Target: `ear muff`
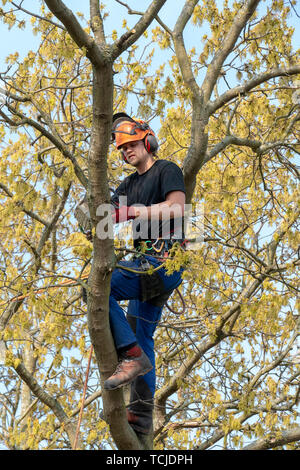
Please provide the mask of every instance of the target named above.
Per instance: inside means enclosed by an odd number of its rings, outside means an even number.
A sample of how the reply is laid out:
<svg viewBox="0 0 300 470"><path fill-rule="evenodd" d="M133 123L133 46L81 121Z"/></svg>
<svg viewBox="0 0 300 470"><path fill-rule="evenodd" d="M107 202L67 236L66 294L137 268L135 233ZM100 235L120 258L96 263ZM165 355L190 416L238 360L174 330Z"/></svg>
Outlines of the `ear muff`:
<svg viewBox="0 0 300 470"><path fill-rule="evenodd" d="M155 153L158 149L159 145L157 140L150 127L146 122L142 121L136 121L137 124L139 128L143 131L147 132L147 133L144 139L144 144L146 149L148 153Z"/></svg>
<svg viewBox="0 0 300 470"><path fill-rule="evenodd" d="M148 153L152 153L155 154L158 149L159 145L157 140L155 136L150 134L149 134L145 137L144 142L144 144L146 149Z"/></svg>

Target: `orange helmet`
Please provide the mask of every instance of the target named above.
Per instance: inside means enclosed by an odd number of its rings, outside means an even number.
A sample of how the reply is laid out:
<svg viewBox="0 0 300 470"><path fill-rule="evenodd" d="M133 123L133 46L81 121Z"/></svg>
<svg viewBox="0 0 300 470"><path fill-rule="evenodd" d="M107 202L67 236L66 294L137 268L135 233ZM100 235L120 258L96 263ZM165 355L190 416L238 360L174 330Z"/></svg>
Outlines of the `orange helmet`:
<svg viewBox="0 0 300 470"><path fill-rule="evenodd" d="M158 143L154 133L147 123L141 120L135 120L130 117L124 113L118 113L113 116L112 139L113 142L115 140L117 148L119 149L126 143L134 141L142 140L148 153L155 153L158 148Z"/></svg>

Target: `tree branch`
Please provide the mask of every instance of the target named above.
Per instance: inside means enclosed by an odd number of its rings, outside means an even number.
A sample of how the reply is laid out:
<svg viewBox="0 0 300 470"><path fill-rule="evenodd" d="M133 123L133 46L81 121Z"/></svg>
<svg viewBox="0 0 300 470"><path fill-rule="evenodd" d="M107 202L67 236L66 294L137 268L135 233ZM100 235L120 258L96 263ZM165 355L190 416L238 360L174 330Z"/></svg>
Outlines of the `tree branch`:
<svg viewBox="0 0 300 470"><path fill-rule="evenodd" d="M144 33L147 28L155 18L163 6L166 2L166 0L153 0L148 8L141 18L132 29L124 34L112 45L111 50L111 56L113 60L114 60L126 50L133 44L134 44L139 37Z"/></svg>
<svg viewBox="0 0 300 470"><path fill-rule="evenodd" d="M300 427L286 431L282 431L281 433L278 431L271 433L267 436L263 438L257 440L245 447L240 450L266 450L285 445L290 443L295 442L300 440Z"/></svg>
<svg viewBox="0 0 300 470"><path fill-rule="evenodd" d="M209 111L211 115L225 104L238 96L244 95L249 91L261 84L273 78L281 76L286 76L298 74L300 73L300 65L295 65L285 68L279 68L273 69L255 77L243 85L238 86L231 89L222 94L219 98L209 104Z"/></svg>
<svg viewBox="0 0 300 470"><path fill-rule="evenodd" d="M43 219L37 214L30 210L25 209L24 205L22 201L17 201L16 204L17 205L20 207L21 207L22 211L35 220L46 226L48 225L47 221ZM4 184L0 182L0 188L5 192L8 197L12 198L14 196L13 195L10 191Z"/></svg>
<svg viewBox="0 0 300 470"><path fill-rule="evenodd" d="M90 0L90 14L91 26L98 45L105 45L106 42L105 37L103 22L102 16L101 13L99 6L99 0Z"/></svg>
<svg viewBox="0 0 300 470"><path fill-rule="evenodd" d="M175 25L174 30L172 34L177 58L184 81L192 92L194 97L195 98L200 96L199 89L192 71L191 65L185 47L183 39L183 31L187 23L191 17L193 13L194 9L197 4L199 0L187 0Z"/></svg>
<svg viewBox="0 0 300 470"><path fill-rule="evenodd" d="M96 43L93 38L88 35L81 26L76 17L70 9L60 0L44 0L50 10L64 25L66 29L72 38L79 48L86 48L86 55L91 62L95 67L100 67L107 61L107 57L103 53Z"/></svg>
<svg viewBox="0 0 300 470"><path fill-rule="evenodd" d="M224 62L232 50L242 30L246 25L258 5L260 0L247 0L243 6L235 17L231 27L224 39L221 46L216 53L211 63L208 68L202 87L204 94L204 101L208 102L219 75Z"/></svg>
<svg viewBox="0 0 300 470"><path fill-rule="evenodd" d="M125 3L120 0L116 0L116 1L127 9L129 15L136 15L143 16L144 14L144 13L140 11L134 10L127 4ZM163 23L161 19L157 16L155 18L156 20L162 27L167 32L172 36L172 32L165 23Z"/></svg>
<svg viewBox="0 0 300 470"><path fill-rule="evenodd" d="M207 340L201 347L202 348L197 348L197 352L192 355L189 360L182 364L178 370L170 379L167 385L162 388L156 392L155 398L156 406L163 407L168 397L177 391L179 387L179 381L188 375L192 368L207 351L219 343L225 336L221 334L215 336L215 338Z"/></svg>
<svg viewBox="0 0 300 470"><path fill-rule="evenodd" d="M60 404L57 400L50 395L40 386L36 380L29 372L26 368L23 363L20 362L18 365L14 366L15 370L20 377L26 384L35 396L43 403L51 409L60 422L64 427L66 431L71 444L73 446L75 436L76 428L72 423Z"/></svg>
<svg viewBox="0 0 300 470"><path fill-rule="evenodd" d="M42 235L37 249L37 253L40 255L45 243L48 239L57 221L63 210L68 196L70 191L71 185L71 183L69 183L68 187L63 191L63 195L60 204L52 218L52 219L46 226Z"/></svg>
<svg viewBox="0 0 300 470"><path fill-rule="evenodd" d="M18 5L13 1L11 2L18 10L22 11L32 17L34 17L46 22L47 22L65 31L65 28L61 25L47 18L41 16L35 13L29 11L20 6L22 4Z"/></svg>
<svg viewBox="0 0 300 470"><path fill-rule="evenodd" d="M38 131L52 143L63 155L71 161L74 167L75 173L79 180L86 189L88 185L88 181L83 171L77 162L76 158L70 151L67 146L62 140L57 133L54 135L48 130L40 123L26 116L22 113L14 108L10 104L6 103L7 107L12 114L17 116L22 120L18 121L13 121L3 113L2 114L6 121L10 125L19 126L24 125L28 125ZM45 113L41 111L44 117L45 117Z"/></svg>
<svg viewBox="0 0 300 470"><path fill-rule="evenodd" d="M264 144L260 141L251 139L243 138L233 135L227 135L224 139L213 147L209 153L207 153L203 161L203 165L209 161L226 148L230 145L236 145L240 147L248 147L252 149L256 153L260 155L267 153L271 150L281 147L290 147L290 144L283 141L277 141Z"/></svg>
<svg viewBox="0 0 300 470"><path fill-rule="evenodd" d="M227 146L231 145L246 146L251 148L255 151L257 151L261 145L261 142L255 140L242 138L232 135L228 135L220 142L213 147L211 151L207 154L206 155L203 164L207 163L209 161L219 153L224 150Z"/></svg>

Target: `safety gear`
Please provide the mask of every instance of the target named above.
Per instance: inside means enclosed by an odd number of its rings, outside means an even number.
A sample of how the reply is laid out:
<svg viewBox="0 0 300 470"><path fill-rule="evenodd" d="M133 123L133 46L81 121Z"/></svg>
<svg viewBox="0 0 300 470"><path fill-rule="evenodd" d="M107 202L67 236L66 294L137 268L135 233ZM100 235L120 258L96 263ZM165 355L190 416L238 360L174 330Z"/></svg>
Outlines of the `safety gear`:
<svg viewBox="0 0 300 470"><path fill-rule="evenodd" d="M132 119L131 117L124 113L118 113L113 116L112 141L115 141L118 149L120 149L126 143L142 140L147 151L149 153L155 154L157 151L159 146L155 135L153 131L145 121ZM128 162L124 154L121 149L122 156L125 162Z"/></svg>
<svg viewBox="0 0 300 470"><path fill-rule="evenodd" d="M115 371L104 383L104 390L113 390L124 386L132 382L136 377L147 374L153 367L150 361L147 356L142 349L137 346L135 346L133 354L130 353L131 350L127 351L120 356L119 362Z"/></svg>
<svg viewBox="0 0 300 470"><path fill-rule="evenodd" d="M151 303L151 299L159 299L161 295L165 296L166 292L165 286L162 278L156 270L150 274L146 274L145 271L150 271L151 265L147 259L143 255L140 260L141 264L140 265L141 272L140 277L140 293L139 300L142 302L147 302ZM164 302L163 303L156 306L163 306ZM168 292L168 298L171 293L172 292Z"/></svg>
<svg viewBox="0 0 300 470"><path fill-rule="evenodd" d="M185 250L186 240L184 239L175 238L165 239L158 238L153 240L141 240L139 244L136 249L146 255L150 255L162 260L170 256L169 252L175 244L182 249ZM172 237L171 233L169 237Z"/></svg>
<svg viewBox="0 0 300 470"><path fill-rule="evenodd" d="M147 434L151 432L152 424L152 416L154 405L154 399L151 391L148 386L147 382L145 380L145 376L141 377L137 377L131 385L130 396L130 400L129 404L127 408L127 417L128 421L131 426L135 431L140 433Z"/></svg>

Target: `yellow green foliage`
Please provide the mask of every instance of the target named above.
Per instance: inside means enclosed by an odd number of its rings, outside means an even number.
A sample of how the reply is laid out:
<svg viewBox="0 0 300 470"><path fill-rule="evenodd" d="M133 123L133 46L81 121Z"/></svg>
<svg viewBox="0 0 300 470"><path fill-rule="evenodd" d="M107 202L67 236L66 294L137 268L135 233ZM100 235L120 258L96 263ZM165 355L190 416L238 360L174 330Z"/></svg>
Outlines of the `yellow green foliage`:
<svg viewBox="0 0 300 470"><path fill-rule="evenodd" d="M175 292L169 300L156 333L157 368L156 449L241 448L271 432L277 434L300 423L297 408L299 366L289 355L296 349L299 324L299 190L296 158L299 153L299 106L294 97L299 85L296 75L281 74L237 93L217 106L204 125L207 145L200 146L192 203L204 208L203 241L197 250L174 250L175 256L166 263L169 274L185 264L181 294ZM0 346L5 346L0 368L1 396L6 396L1 416L0 444L9 449L70 449L71 445L65 426L60 424L51 409L31 392L17 372L22 364L47 394L58 400L66 415L76 425L81 401L90 344L86 310L81 294L93 255L93 246L80 231L74 218L74 208L86 192L78 176L78 168L89 178L89 155L92 121L92 68L85 48L80 48L42 2L41 10L27 16L7 1L2 0L0 19L11 35L28 25L40 40L38 50L29 50L23 59L13 49L6 59L7 72L2 87L10 98L0 107L0 289ZM192 89L185 79L166 15L147 29L137 43L131 46L114 61L114 112L125 111L150 122L160 141L159 157L173 161L183 168L188 187L192 173L189 166L194 157L194 126L200 122ZM215 81L209 105L239 85L249 84L254 77L279 67L285 68L299 63L299 55L294 49L291 19L293 3L274 0L260 5L235 42ZM245 3L208 0L195 5L187 31L186 68L190 67L202 97L204 80L218 51L222 48L237 15ZM107 424L98 417L103 406L100 392L99 372L93 357L87 394L97 396L85 409L81 429L84 448L93 450L115 448ZM108 44L114 43L131 31L132 15L128 14L120 26L109 23L115 1L101 6ZM110 188L115 188L132 169L124 165L116 148L111 145L107 159L107 174ZM74 13L88 35L92 33L85 13ZM116 239L116 249L124 246ZM286 448L298 448L292 442Z"/></svg>

